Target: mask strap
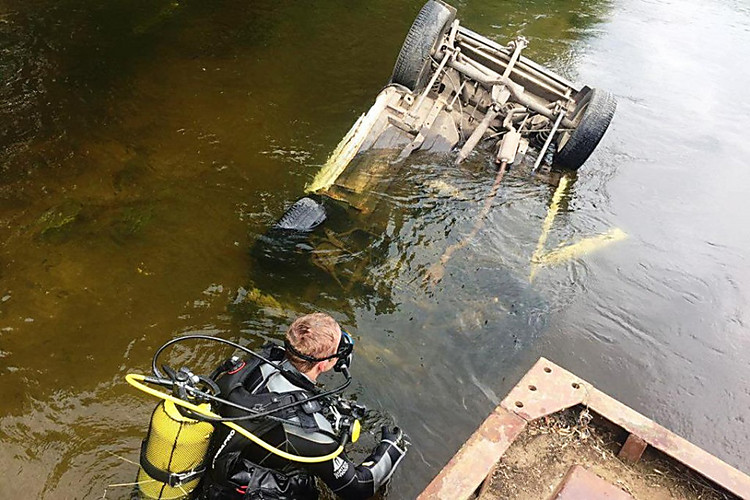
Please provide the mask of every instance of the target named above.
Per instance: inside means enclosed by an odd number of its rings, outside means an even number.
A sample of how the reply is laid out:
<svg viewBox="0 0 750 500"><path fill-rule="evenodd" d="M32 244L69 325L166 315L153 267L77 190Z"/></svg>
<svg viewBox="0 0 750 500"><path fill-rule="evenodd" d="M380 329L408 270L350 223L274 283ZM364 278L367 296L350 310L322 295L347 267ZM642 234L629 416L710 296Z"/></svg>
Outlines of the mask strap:
<svg viewBox="0 0 750 500"><path fill-rule="evenodd" d="M305 361L312 362L320 362L329 360L335 358L339 358L339 351L329 356L321 358L317 358L302 353L295 348L287 341L284 341L285 349L291 352L294 356L299 358Z"/></svg>

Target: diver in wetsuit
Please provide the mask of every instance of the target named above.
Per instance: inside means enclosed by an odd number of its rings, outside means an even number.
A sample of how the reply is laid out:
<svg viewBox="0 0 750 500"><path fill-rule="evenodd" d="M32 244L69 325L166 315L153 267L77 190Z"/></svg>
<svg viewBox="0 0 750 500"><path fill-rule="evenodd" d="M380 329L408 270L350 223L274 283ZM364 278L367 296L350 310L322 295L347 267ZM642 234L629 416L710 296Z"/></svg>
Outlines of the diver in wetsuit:
<svg viewBox="0 0 750 500"><path fill-rule="evenodd" d="M291 461L267 450L224 426L219 426L213 437L213 450L209 456L208 473L204 479L203 496L204 500L257 499L317 499L318 495L313 476L317 476L338 496L346 500L370 498L387 482L406 452L400 429L383 427L381 441L361 465L356 465L343 453L322 462L306 463ZM279 361L286 370L280 371L269 364L234 358L221 366L215 378L224 398L243 406L272 405L280 406L307 399L321 391L315 386L318 375L332 369L348 369L353 342L332 317L320 312L298 318L290 326L286 336L285 349L278 347L267 348L265 354L273 361ZM288 453L304 456L324 456L335 452L343 441L325 415L325 401L314 400L274 414L274 418L240 423L246 428L267 442ZM224 418L247 414L226 405L221 411Z"/></svg>

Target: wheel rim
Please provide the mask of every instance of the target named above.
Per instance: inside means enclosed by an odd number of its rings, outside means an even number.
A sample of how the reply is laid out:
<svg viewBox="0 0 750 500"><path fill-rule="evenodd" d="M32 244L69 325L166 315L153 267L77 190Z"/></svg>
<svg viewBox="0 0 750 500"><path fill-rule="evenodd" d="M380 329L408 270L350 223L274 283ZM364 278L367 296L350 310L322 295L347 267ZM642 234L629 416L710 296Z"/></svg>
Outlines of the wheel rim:
<svg viewBox="0 0 750 500"><path fill-rule="evenodd" d="M591 93L590 90L584 97L580 105L575 110L571 119L575 128L567 130L561 134L560 140L558 142L558 150L563 148L570 138L574 130L578 127L582 120L589 105Z"/></svg>

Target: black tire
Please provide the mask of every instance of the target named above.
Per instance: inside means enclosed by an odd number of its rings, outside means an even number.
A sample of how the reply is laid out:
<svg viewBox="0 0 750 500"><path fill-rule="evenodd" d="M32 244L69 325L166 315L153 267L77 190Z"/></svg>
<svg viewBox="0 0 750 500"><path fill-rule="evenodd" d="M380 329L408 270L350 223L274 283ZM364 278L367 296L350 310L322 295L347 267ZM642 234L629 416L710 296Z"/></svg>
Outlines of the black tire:
<svg viewBox="0 0 750 500"><path fill-rule="evenodd" d="M300 199L290 207L273 227L273 229L296 231L306 232L311 231L322 223L326 218L326 212L322 205L321 205L311 198L305 197Z"/></svg>
<svg viewBox="0 0 750 500"><path fill-rule="evenodd" d="M445 31L455 18L456 10L452 7L438 0L429 0L421 9L410 29L398 56L390 82L402 85L413 91L418 90L426 84L427 80L430 56L435 49Z"/></svg>
<svg viewBox="0 0 750 500"><path fill-rule="evenodd" d="M579 123L564 143L558 145L558 149L554 157L554 164L561 167L576 170L583 165L596 148L608 128L616 110L616 100L611 93L593 88L584 97L578 105L574 117L574 121L580 116Z"/></svg>

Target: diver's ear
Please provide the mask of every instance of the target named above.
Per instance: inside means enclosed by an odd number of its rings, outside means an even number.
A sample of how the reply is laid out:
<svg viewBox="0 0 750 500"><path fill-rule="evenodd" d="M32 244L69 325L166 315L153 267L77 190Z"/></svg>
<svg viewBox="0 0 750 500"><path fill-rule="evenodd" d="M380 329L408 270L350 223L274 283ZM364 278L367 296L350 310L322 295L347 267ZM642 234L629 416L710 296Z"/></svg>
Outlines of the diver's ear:
<svg viewBox="0 0 750 500"><path fill-rule="evenodd" d="M335 365L337 361L337 357L332 359L323 361L318 364L321 365L321 373L324 372L330 371Z"/></svg>
<svg viewBox="0 0 750 500"><path fill-rule="evenodd" d="M324 360L326 361L322 361L316 362L312 369L312 370L317 380L317 376L329 370L331 368L328 368L328 364L330 360Z"/></svg>

